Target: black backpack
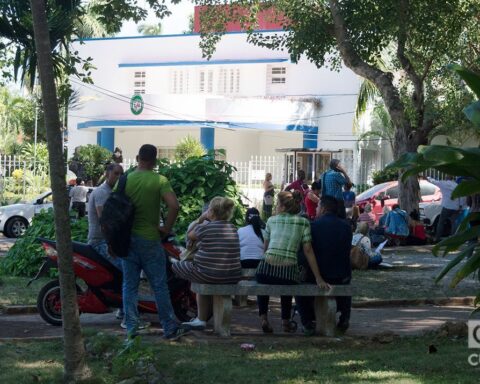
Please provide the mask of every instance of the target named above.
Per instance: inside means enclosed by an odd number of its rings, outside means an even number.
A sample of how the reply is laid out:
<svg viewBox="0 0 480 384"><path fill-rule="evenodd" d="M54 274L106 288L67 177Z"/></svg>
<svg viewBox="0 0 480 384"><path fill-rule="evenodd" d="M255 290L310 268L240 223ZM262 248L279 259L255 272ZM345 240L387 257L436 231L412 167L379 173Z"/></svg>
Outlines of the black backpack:
<svg viewBox="0 0 480 384"><path fill-rule="evenodd" d="M109 253L113 256L124 258L127 257L129 249L134 216L134 207L129 197L126 195L125 190L127 179L127 175L122 175L118 182L117 189L113 191L105 203L102 212L100 223L101 229L109 248Z"/></svg>

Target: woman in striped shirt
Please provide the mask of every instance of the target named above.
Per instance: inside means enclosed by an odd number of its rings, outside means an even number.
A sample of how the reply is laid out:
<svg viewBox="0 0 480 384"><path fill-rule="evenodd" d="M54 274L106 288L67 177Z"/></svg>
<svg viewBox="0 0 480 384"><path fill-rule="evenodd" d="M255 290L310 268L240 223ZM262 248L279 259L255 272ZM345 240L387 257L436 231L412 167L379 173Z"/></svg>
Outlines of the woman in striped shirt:
<svg viewBox="0 0 480 384"><path fill-rule="evenodd" d="M329 289L329 285L325 282L321 276L311 244L311 235L310 224L308 220L298 215L303 197L298 191L292 192L280 192L277 197L277 215L269 218L267 222L264 237L264 247L265 251L264 258L257 267L256 278L258 282L264 284L286 285L299 284L299 270L297 257L298 251L302 247L310 267L320 288ZM295 332L290 323L292 304L292 296L281 296L281 312L283 331L288 332ZM262 330L266 333L274 332L268 321L269 296L259 296L257 299Z"/></svg>
<svg viewBox="0 0 480 384"><path fill-rule="evenodd" d="M235 284L241 279L240 248L238 233L234 225L230 223L235 203L230 198L216 197L210 201L208 210L199 218L199 224L187 234L188 240L198 243L198 249L194 256L193 261L180 261L172 265L173 272L181 278L197 283L220 284ZM212 310L212 296L197 295L198 317L187 323L182 324L187 328L194 329L204 329Z"/></svg>

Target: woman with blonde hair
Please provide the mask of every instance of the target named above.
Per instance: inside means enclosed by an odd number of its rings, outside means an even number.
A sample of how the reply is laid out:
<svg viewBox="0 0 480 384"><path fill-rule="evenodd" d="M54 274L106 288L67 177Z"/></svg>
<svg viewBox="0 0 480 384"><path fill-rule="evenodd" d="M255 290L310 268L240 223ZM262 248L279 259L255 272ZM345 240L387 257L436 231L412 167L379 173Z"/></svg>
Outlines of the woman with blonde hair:
<svg viewBox="0 0 480 384"><path fill-rule="evenodd" d="M298 215L301 209L301 204L303 197L299 191L292 192L280 192L277 197L277 215L270 217L267 222L264 234L264 245L265 253L257 268L256 279L259 283L286 285L298 284L300 277L297 257L298 251L302 247L309 265L315 277L316 282L319 287L329 289L329 285L325 282L321 276L311 244L311 233L309 220ZM288 332L296 331L290 324L292 305L292 296L281 296L281 312L283 331ZM258 304L262 330L266 333L274 332L268 321L269 296L258 296Z"/></svg>
<svg viewBox="0 0 480 384"><path fill-rule="evenodd" d="M352 239L352 246L357 246L361 249L364 254L368 255L369 259L368 264L368 268L373 268L380 264L383 260L380 252L376 252L372 250L371 241L368 235L369 233L369 226L367 222L359 222L355 233Z"/></svg>
<svg viewBox="0 0 480 384"><path fill-rule="evenodd" d="M194 255L193 261L180 261L172 265L173 272L179 277L193 282L213 284L235 284L241 279L240 246L237 230L230 220L233 214L234 202L230 199L222 197L216 197L211 200L208 210L200 216L198 225L187 234L188 240L198 243L198 249ZM182 323L185 328L201 330L205 328L207 321L212 312L212 296L197 295L198 317L187 323Z"/></svg>

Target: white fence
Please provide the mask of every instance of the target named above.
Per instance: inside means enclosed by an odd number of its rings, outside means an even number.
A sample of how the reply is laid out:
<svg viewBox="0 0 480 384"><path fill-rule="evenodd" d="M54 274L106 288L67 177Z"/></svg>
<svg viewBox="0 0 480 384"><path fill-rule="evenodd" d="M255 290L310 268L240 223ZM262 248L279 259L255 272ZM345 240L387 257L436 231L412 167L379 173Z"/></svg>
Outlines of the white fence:
<svg viewBox="0 0 480 384"><path fill-rule="evenodd" d="M0 155L0 202L14 202L18 200L28 200L45 191L50 187L50 182L48 172L48 164L41 162L36 162L31 159L25 159L20 157Z"/></svg>

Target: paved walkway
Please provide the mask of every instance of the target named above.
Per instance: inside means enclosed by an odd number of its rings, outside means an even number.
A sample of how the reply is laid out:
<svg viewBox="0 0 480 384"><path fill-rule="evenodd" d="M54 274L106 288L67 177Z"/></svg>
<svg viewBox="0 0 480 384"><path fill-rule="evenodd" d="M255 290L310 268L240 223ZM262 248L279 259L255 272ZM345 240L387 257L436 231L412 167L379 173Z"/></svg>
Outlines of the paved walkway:
<svg viewBox="0 0 480 384"><path fill-rule="evenodd" d="M399 335L417 335L429 330L436 329L446 321L467 321L471 311L471 307L415 306L417 307L375 308L354 308L352 314L351 327L346 334L350 336L372 336L380 333L389 332ZM54 337L61 337L63 328L47 325L38 314L33 315L0 315L0 339L37 337L41 338ZM272 337L268 335L263 335L259 327L259 323L255 306L240 308L234 308L232 316L232 335L243 339L254 337ZM100 315L81 315L82 327L93 328L110 332L121 335L124 331L119 327L119 322L112 313ZM286 335L280 330L279 307L278 303L272 303L271 323L275 331L274 336L293 337L293 335ZM211 340L217 339L210 328L205 332L194 332L194 337ZM148 316L147 317L153 324L149 333L159 334L160 330L156 316ZM295 320L300 323L298 315ZM301 336L299 330L296 335Z"/></svg>

